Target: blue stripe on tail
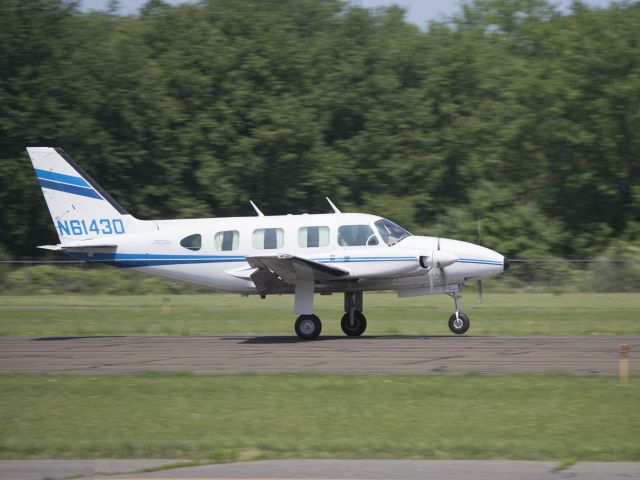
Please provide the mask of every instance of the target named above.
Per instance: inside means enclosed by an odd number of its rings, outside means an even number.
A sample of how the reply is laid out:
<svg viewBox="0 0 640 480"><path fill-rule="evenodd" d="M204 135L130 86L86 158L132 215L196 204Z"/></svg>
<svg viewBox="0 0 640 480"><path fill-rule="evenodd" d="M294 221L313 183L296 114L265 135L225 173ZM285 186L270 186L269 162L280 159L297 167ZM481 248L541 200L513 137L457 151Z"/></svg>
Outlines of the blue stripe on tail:
<svg viewBox="0 0 640 480"><path fill-rule="evenodd" d="M38 180L42 188L47 188L60 191L71 194L83 196L100 200L104 200L96 191L91 188L83 188L78 186L61 183L43 179L38 176Z"/></svg>
<svg viewBox="0 0 640 480"><path fill-rule="evenodd" d="M74 176L67 175L39 169L35 169L36 174L39 179L51 180L52 181L69 184L87 188L92 188L83 178Z"/></svg>

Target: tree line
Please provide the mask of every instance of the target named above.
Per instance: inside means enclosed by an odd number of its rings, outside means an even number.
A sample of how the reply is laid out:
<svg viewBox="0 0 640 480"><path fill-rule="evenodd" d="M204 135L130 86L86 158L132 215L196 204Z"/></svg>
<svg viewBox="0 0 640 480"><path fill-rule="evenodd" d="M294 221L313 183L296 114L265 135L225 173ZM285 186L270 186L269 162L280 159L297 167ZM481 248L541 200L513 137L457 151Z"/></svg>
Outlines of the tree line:
<svg viewBox="0 0 640 480"><path fill-rule="evenodd" d="M251 215L250 198L267 214L331 212L324 196L329 196L342 210L375 213L392 219L414 232L477 241L513 257L538 258L561 256L595 257L612 251L638 257L640 217L640 2L616 2L605 8L591 8L576 0L568 11L560 11L546 0L478 0L463 4L455 15L432 22L423 30L407 22L399 6L372 10L338 0L204 0L198 3L173 5L151 0L135 15L119 15L115 6L108 12L82 12L76 3L59 0L0 0L0 253L10 256L38 256L35 246L56 241L55 232L25 151L26 146L61 146L131 213L140 218L175 218Z"/></svg>

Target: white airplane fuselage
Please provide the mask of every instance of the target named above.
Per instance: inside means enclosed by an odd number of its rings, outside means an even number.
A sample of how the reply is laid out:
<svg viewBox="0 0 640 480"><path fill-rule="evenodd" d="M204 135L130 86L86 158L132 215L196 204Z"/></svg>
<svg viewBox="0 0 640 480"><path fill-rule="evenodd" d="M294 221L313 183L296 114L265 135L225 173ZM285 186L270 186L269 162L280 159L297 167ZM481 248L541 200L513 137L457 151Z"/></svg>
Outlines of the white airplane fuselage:
<svg viewBox="0 0 640 480"><path fill-rule="evenodd" d="M67 250L68 255L87 261L96 261L119 267L132 269L221 291L248 294L259 293L249 275L253 269L246 261L247 257L266 255L291 255L344 269L350 273L341 278L341 285L315 284L315 292L424 289L433 289L435 293L442 293L440 287L497 275L503 272L504 256L484 247L456 240L440 239L440 249L456 256L458 260L446 267L446 274L437 268L426 268L420 265L420 257L427 257L437 250L438 238L412 235L390 246L382 240L374 222L382 218L374 215L354 213L272 216L239 217L146 221L149 230L141 233L115 235L118 247L114 249L97 248L90 252ZM338 242L338 228L349 225L369 225L376 236L377 245L341 246ZM305 227L329 227L329 240L326 246L300 247L299 230ZM253 247L253 231L268 228L282 229L284 238L281 245L267 249ZM221 251L213 243L217 232L238 231L238 245L233 250ZM189 250L179 243L190 235L201 235L201 247L197 250Z"/></svg>

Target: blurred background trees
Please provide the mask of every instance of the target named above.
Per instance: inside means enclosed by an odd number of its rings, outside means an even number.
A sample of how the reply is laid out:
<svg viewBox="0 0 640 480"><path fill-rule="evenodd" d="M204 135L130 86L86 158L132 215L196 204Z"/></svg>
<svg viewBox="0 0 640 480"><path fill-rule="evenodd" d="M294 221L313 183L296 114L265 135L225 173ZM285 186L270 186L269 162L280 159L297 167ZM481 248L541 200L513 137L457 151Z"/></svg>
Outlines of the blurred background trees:
<svg viewBox="0 0 640 480"><path fill-rule="evenodd" d="M136 217L151 218L251 215L250 198L267 214L329 211L324 198L328 195L344 211L360 211L387 216L415 232L478 241L511 257L583 256L593 258L632 250L640 235L640 2L615 3L604 9L592 9L576 1L569 13L561 13L545 0L478 0L464 4L456 16L430 25L426 32L404 21L400 7L372 11L337 0L212 0L174 6L152 0L135 16L80 11L75 3L58 0L0 0L0 255L35 256L35 245L55 242L55 233L24 148L31 145L61 146Z"/></svg>

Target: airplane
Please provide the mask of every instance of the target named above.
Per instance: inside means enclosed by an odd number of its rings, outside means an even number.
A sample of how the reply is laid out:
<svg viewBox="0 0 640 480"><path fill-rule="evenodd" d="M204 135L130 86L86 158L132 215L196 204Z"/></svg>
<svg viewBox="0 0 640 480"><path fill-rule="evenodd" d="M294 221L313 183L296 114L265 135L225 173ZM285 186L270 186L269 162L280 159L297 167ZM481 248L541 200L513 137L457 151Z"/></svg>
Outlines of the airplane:
<svg viewBox="0 0 640 480"><path fill-rule="evenodd" d="M323 327L313 308L315 294L344 293L344 312L340 326L346 335L356 337L363 334L368 325L363 310L363 291L395 290L400 298L445 293L453 298L455 309L447 324L454 334L464 334L470 327L469 317L460 311L462 289L467 282L495 276L505 271L510 264L503 255L479 245L445 238L414 235L388 219L364 213L343 213L327 198L333 213L266 216L251 202L257 216L247 217L159 220L141 220L133 217L60 148L46 147L27 147L28 152L61 243L37 247L61 252L84 261L101 263L207 287L219 291L259 296L294 294L295 332L301 340L317 339Z"/></svg>

